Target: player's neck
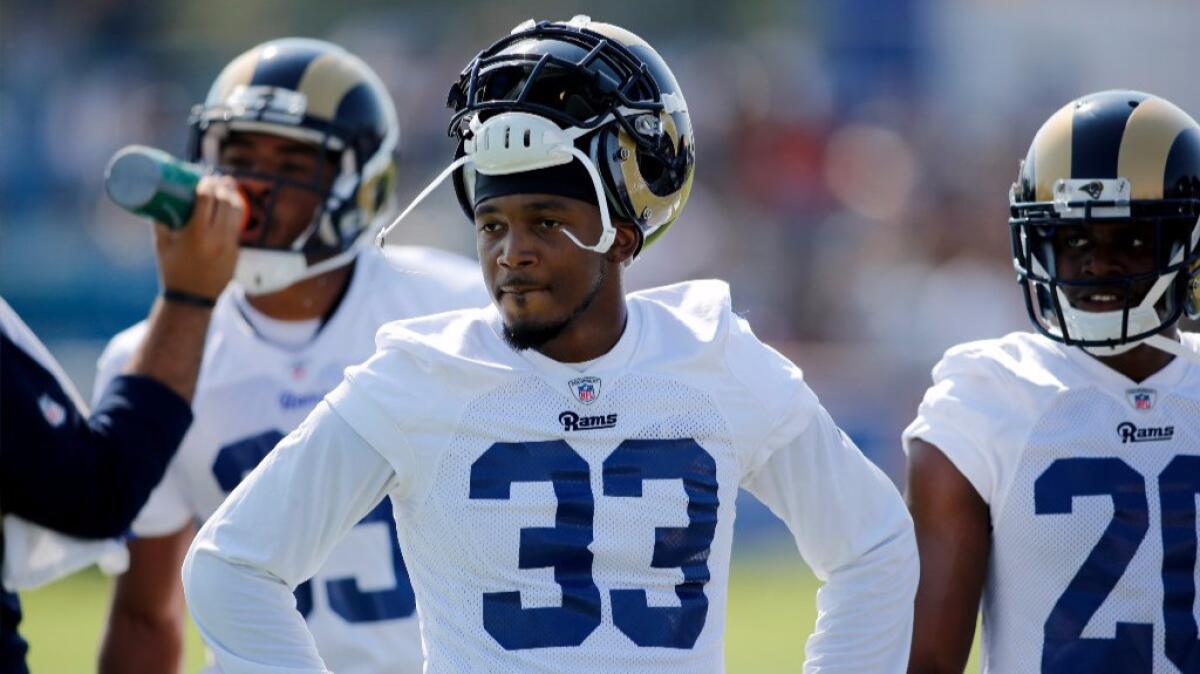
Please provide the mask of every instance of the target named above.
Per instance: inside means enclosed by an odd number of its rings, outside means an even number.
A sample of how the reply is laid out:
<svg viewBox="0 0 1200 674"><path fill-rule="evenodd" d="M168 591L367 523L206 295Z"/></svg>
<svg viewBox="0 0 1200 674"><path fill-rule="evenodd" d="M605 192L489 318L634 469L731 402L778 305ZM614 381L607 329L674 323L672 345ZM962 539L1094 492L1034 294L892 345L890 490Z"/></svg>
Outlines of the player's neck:
<svg viewBox="0 0 1200 674"><path fill-rule="evenodd" d="M541 354L556 361L570 363L586 362L600 357L612 350L623 334L627 320L627 310L620 272L607 274L600 290L588 309L579 315L557 336L536 349Z"/></svg>
<svg viewBox="0 0 1200 674"><path fill-rule="evenodd" d="M1127 352L1114 356L1103 357L1094 356L1103 364L1127 377L1135 382L1141 382L1163 369L1174 359L1173 355L1149 345L1143 344ZM1174 326L1163 332L1161 336L1179 341L1179 330Z"/></svg>
<svg viewBox="0 0 1200 674"><path fill-rule="evenodd" d="M246 300L255 310L273 319L287 321L309 320L326 316L342 298L353 273L354 262L297 283L281 291L263 295L247 295Z"/></svg>

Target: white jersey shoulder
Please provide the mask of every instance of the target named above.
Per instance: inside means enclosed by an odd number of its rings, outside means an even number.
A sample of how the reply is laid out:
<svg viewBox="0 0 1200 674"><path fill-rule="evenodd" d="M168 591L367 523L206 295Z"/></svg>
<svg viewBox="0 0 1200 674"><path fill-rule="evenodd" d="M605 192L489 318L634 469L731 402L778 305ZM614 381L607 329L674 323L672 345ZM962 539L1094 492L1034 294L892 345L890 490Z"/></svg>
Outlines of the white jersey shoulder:
<svg viewBox="0 0 1200 674"><path fill-rule="evenodd" d="M681 283L631 294L631 302L644 304L643 314L648 317L632 368L658 371L705 392L713 399L733 428L744 473L748 476L766 460L773 445L766 438L773 436L797 437L814 418L819 406L818 399L805 382L800 368L774 349L758 339L747 321L733 313L729 288L724 281L706 280Z"/></svg>
<svg viewBox="0 0 1200 674"><path fill-rule="evenodd" d="M991 558L984 593L984 667L987 672L1097 671L1193 671L1198 655L1185 627L1191 622L1196 558L1194 528L1200 477L1200 365L1179 357L1144 381L1133 382L1077 348L1064 346L1039 336L1021 334L952 348L934 370L934 381L904 439L918 437L938 446L988 502L992 528ZM1184 345L1200 350L1196 335L1184 334Z"/></svg>
<svg viewBox="0 0 1200 674"><path fill-rule="evenodd" d="M1079 370L1063 347L1042 336L1016 331L1002 338L970 342L950 348L933 369L933 386L926 392L916 418L903 433L905 450L913 438L919 438L939 448L989 503L996 495L996 485L1013 457L1004 455L1019 445L1049 399L1071 386L1079 384Z"/></svg>

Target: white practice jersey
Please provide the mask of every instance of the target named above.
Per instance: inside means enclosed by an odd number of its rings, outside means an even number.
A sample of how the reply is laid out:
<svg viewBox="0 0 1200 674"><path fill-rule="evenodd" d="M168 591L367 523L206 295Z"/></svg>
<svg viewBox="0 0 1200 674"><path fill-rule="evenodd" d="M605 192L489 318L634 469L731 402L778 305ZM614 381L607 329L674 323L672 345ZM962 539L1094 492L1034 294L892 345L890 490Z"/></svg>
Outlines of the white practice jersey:
<svg viewBox="0 0 1200 674"><path fill-rule="evenodd" d="M992 545L983 603L984 671L1004 674L1078 672L1122 674L1200 672L1195 601L1197 577L1197 496L1200 492L1200 365L1179 357L1146 381L1135 383L1081 351L1033 334L1015 333L1001 339L969 343L951 349L933 371L934 381L903 439L921 438L941 449L991 508ZM1184 334L1185 345L1200 352L1200 337Z"/></svg>
<svg viewBox="0 0 1200 674"><path fill-rule="evenodd" d="M200 533L185 565L185 587L199 627L228 672L324 672L289 604L286 587L315 567L360 512L384 493L389 493L421 614L428 672L625 672L722 672L726 593L738 486L755 493L788 523L806 560L827 584L818 599L821 616L808 648L809 672L902 672L906 669L917 568L911 522L896 489L831 421L793 364L755 338L744 321L731 314L726 284L707 280L631 294L627 327L616 347L581 370L531 351L515 352L499 337L500 319L494 307L390 324L380 331L376 356L354 369L307 421L228 500ZM263 537L261 531L290 531L290 538ZM274 634L273 643L258 643L254 633ZM247 602L261 608L246 616Z"/></svg>
<svg viewBox="0 0 1200 674"><path fill-rule="evenodd" d="M439 250L388 247L386 255L372 248L360 253L347 293L325 326L306 345L292 349L265 341L249 324L231 290L222 295L214 311L193 404L194 420L164 478L133 525L134 534L143 537L162 536L179 530L191 521L208 519L233 489L283 437L296 428L322 398L342 380L344 369L367 359L374 351L374 335L381 324L398 319L489 303L477 263ZM389 503L379 503L354 527L315 575L295 588L296 603L327 662L340 673L420 672L422 659L414 600L394 531ZM144 322L116 336L101 358L97 391L119 373L144 335ZM289 532L262 530L259 536L285 538Z"/></svg>

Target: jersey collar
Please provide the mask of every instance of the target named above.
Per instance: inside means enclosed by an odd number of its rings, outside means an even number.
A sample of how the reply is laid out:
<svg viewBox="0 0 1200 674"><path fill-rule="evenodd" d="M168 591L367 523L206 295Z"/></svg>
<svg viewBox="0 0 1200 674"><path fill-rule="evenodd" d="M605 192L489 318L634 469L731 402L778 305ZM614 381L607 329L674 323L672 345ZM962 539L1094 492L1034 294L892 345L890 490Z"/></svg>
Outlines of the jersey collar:
<svg viewBox="0 0 1200 674"><path fill-rule="evenodd" d="M1123 374L1107 366L1080 348L1062 345L1057 345L1067 359L1086 372L1089 377L1097 381L1107 388L1122 390L1133 388L1172 388L1183 382L1197 367L1185 358L1177 357L1160 370L1141 382L1136 382ZM1200 336L1181 332L1181 339L1193 349L1200 349Z"/></svg>
<svg viewBox="0 0 1200 674"><path fill-rule="evenodd" d="M528 349L515 353L536 371L553 379L569 380L583 375L598 376L608 373L615 373L626 368L636 352L642 329L642 318L639 303L626 301L627 319L625 328L617 343L606 353L584 364L560 362L550 358L533 349ZM493 330L498 338L502 339L503 323L498 311L493 303L489 313L489 321Z"/></svg>

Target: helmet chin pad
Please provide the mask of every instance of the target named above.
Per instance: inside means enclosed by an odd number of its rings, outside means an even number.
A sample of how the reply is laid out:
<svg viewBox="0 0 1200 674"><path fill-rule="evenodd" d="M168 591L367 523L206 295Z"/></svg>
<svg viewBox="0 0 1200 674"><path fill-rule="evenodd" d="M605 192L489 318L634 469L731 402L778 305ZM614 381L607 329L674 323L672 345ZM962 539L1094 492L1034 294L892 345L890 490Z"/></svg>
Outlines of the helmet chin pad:
<svg viewBox="0 0 1200 674"><path fill-rule="evenodd" d="M240 252L235 271L234 278L245 290L248 295L260 295L273 293L286 288L298 280L308 268L307 261L302 253L290 251L243 248Z"/></svg>
<svg viewBox="0 0 1200 674"><path fill-rule="evenodd" d="M1060 303L1064 303L1063 311L1067 324L1067 330L1073 339L1083 340L1120 339L1124 311L1088 312L1066 306L1067 299L1059 288ZM1137 334L1155 329L1159 324L1159 317L1153 306L1147 307L1143 305L1130 308L1128 314L1128 334ZM1096 356L1115 356L1131 350L1139 345L1140 340L1109 346L1084 346L1084 350Z"/></svg>
<svg viewBox="0 0 1200 674"><path fill-rule="evenodd" d="M283 290L296 283L348 264L354 260L362 246L362 242L371 238L364 236L351 248L330 258L311 264L302 252L263 249L241 248L233 279L243 287L247 295L265 295Z"/></svg>
<svg viewBox="0 0 1200 674"><path fill-rule="evenodd" d="M1061 286L1055 286L1056 304L1061 314L1062 326L1054 325L1044 326L1059 337L1066 337L1073 342L1120 341L1125 339L1125 335L1132 336L1154 331L1162 326L1162 320L1156 308L1161 298L1168 292L1175 277L1173 273L1160 277L1147 291L1138 305L1112 311L1096 312L1086 311L1073 306ZM1109 345L1088 345L1087 350L1097 355L1116 355L1132 349L1144 340L1135 340ZM1034 259L1032 266L1035 273L1047 278L1046 271L1038 261Z"/></svg>

